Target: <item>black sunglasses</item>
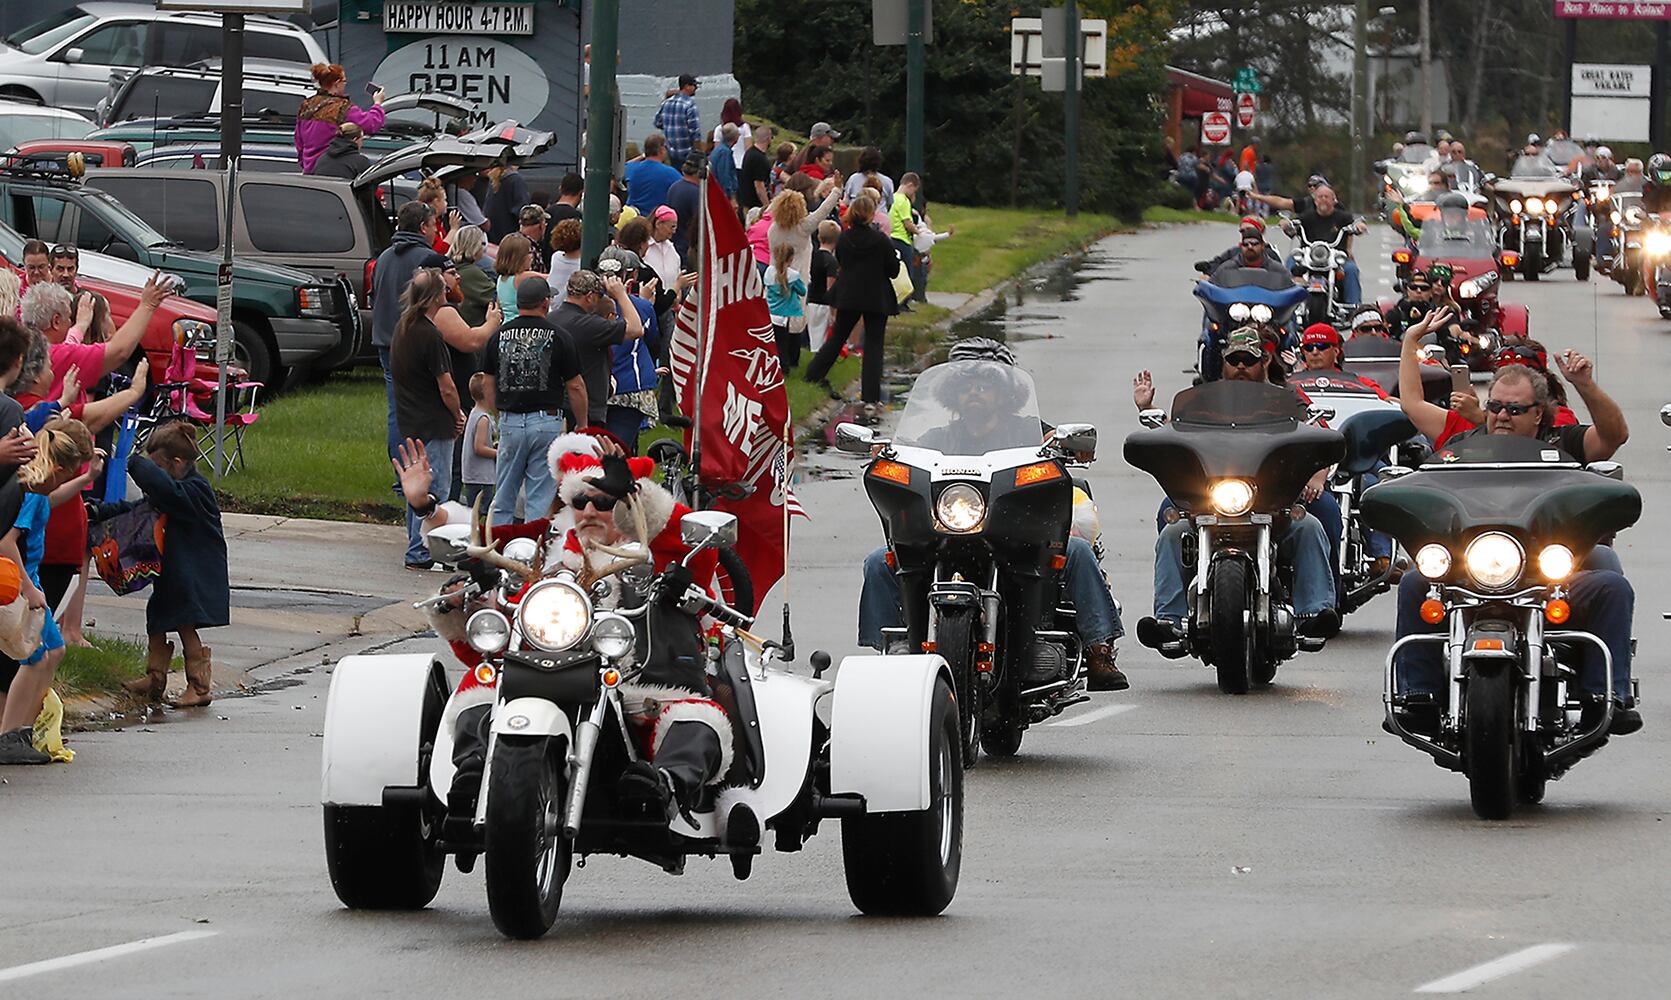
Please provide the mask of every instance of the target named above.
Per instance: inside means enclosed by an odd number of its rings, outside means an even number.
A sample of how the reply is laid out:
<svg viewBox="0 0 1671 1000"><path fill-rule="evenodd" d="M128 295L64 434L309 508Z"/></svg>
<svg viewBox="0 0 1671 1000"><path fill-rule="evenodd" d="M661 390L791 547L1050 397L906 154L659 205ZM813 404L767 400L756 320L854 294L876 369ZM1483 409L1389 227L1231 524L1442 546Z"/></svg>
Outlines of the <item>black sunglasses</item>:
<svg viewBox="0 0 1671 1000"><path fill-rule="evenodd" d="M1224 364L1239 368L1251 368L1263 361L1263 355L1249 352L1238 352L1223 356Z"/></svg>
<svg viewBox="0 0 1671 1000"><path fill-rule="evenodd" d="M1506 412L1511 416L1517 417L1528 413L1540 404L1509 403L1499 400L1491 399L1484 404L1485 409L1493 414Z"/></svg>
<svg viewBox="0 0 1671 1000"><path fill-rule="evenodd" d="M577 511L583 510L590 506L601 512L611 511L618 501L616 498L605 496L593 496L586 494L582 494L575 497L570 505Z"/></svg>
<svg viewBox="0 0 1671 1000"><path fill-rule="evenodd" d="M1336 345L1325 343L1311 343L1301 345L1302 351L1309 353L1322 351L1333 348Z"/></svg>
<svg viewBox="0 0 1671 1000"><path fill-rule="evenodd" d="M1407 286L1410 291L1426 291L1433 287L1429 284L1423 283L1416 283L1412 282Z"/></svg>
<svg viewBox="0 0 1671 1000"><path fill-rule="evenodd" d="M1379 322L1361 324L1357 330L1383 331L1387 329L1386 324Z"/></svg>

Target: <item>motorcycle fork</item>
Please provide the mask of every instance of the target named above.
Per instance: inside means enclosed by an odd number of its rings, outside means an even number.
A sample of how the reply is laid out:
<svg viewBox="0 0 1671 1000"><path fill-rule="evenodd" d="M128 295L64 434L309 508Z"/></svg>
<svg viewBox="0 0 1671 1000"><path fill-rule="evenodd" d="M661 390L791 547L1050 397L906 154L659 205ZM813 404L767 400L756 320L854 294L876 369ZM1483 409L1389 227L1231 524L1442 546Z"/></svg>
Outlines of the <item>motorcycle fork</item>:
<svg viewBox="0 0 1671 1000"><path fill-rule="evenodd" d="M611 687L598 699L589 715L575 726L574 745L568 757L572 775L562 834L571 839L578 836L594 756L606 715L612 704L619 711L619 692ZM635 758L630 738L626 739L629 758Z"/></svg>

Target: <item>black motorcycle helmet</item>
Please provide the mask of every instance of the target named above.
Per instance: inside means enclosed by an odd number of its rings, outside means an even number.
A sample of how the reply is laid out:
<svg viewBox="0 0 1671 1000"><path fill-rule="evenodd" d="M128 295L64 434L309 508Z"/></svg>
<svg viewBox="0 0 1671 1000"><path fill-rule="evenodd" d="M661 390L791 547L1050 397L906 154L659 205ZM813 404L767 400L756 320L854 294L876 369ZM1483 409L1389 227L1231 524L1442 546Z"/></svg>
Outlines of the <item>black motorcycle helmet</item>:
<svg viewBox="0 0 1671 1000"><path fill-rule="evenodd" d="M1661 187L1671 186L1671 155L1662 152L1653 154L1646 164L1645 173L1649 182Z"/></svg>
<svg viewBox="0 0 1671 1000"><path fill-rule="evenodd" d="M1469 203L1467 197L1458 192L1450 192L1439 197L1436 201L1441 232L1447 236L1464 236L1468 219Z"/></svg>

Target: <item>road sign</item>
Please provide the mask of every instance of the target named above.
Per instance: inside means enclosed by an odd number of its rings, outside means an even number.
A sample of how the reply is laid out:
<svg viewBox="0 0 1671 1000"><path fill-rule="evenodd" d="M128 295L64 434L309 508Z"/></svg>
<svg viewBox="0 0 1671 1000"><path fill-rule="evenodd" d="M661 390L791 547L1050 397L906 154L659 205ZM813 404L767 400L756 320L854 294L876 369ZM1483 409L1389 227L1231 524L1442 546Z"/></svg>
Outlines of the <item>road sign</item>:
<svg viewBox="0 0 1671 1000"><path fill-rule="evenodd" d="M1061 45L1047 45L1048 37L1044 33L1043 18L1018 18L1010 21L1012 75L1045 76L1044 66L1051 59L1062 63ZM1107 51L1107 21L1103 19L1085 19L1081 18L1081 69L1084 77L1102 77L1106 75ZM1043 89L1060 91L1065 89L1065 73L1057 69L1058 82ZM1062 21L1057 17L1058 28Z"/></svg>
<svg viewBox="0 0 1671 1000"><path fill-rule="evenodd" d="M1258 94L1262 93L1263 87L1256 70L1252 67L1243 67L1237 70L1233 84L1233 89L1239 92Z"/></svg>
<svg viewBox="0 0 1671 1000"><path fill-rule="evenodd" d="M218 315L215 357L217 364L225 364L233 361L233 322L232 317L233 295L233 271L231 262L221 262L217 270L217 307Z"/></svg>
<svg viewBox="0 0 1671 1000"><path fill-rule="evenodd" d="M1229 144L1231 135L1231 119L1229 113L1220 111L1203 113L1201 120L1201 138L1203 143L1217 146Z"/></svg>
<svg viewBox="0 0 1671 1000"><path fill-rule="evenodd" d="M1253 93L1243 92L1236 95L1236 124L1243 129L1252 128L1255 120L1257 108L1257 102Z"/></svg>

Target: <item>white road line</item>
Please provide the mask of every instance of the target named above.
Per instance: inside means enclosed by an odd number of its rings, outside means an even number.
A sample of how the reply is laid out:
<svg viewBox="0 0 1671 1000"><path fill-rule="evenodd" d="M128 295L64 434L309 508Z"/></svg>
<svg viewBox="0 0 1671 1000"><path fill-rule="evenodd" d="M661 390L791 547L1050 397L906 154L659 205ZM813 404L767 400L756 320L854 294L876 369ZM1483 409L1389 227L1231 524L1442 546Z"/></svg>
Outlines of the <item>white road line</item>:
<svg viewBox="0 0 1671 1000"><path fill-rule="evenodd" d="M1568 943L1547 943L1529 947L1417 987L1413 992L1420 994L1439 994L1460 993L1489 982L1506 977L1551 960L1575 949L1576 945Z"/></svg>
<svg viewBox="0 0 1671 1000"><path fill-rule="evenodd" d="M1138 707L1134 704L1116 704L1093 710L1071 717L1045 724L1049 727L1073 727L1085 725L1120 714Z"/></svg>
<svg viewBox="0 0 1671 1000"><path fill-rule="evenodd" d="M193 940L214 936L217 931L197 930L176 933L64 956L0 970L0 982L12 981L36 975L94 963Z"/></svg>

